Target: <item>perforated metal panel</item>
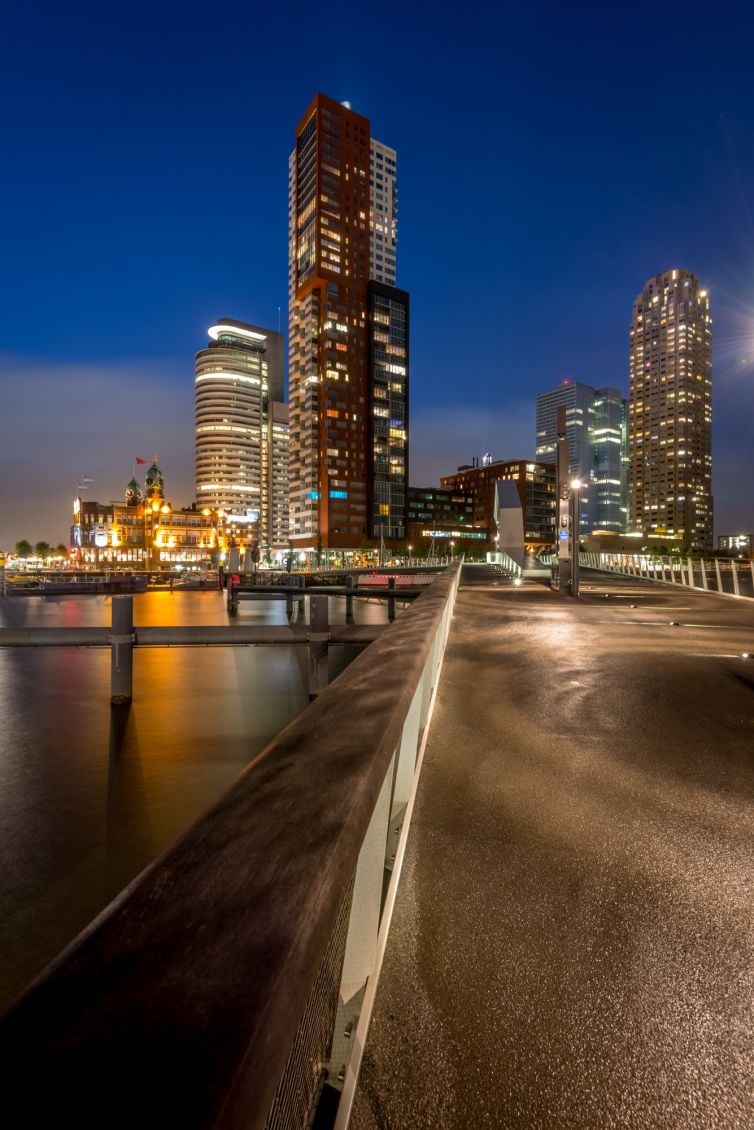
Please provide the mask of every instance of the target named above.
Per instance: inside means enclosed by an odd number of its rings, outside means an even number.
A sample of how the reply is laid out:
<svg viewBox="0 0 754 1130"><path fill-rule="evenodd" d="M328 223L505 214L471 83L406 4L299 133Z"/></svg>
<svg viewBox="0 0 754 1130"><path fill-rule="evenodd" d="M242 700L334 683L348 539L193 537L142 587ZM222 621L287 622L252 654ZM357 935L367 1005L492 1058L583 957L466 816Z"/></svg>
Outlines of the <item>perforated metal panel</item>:
<svg viewBox="0 0 754 1130"><path fill-rule="evenodd" d="M329 1059L338 1003L342 969L347 936L353 888L353 881L342 904L318 974L309 996L298 1031L266 1122L266 1130L306 1130L313 1116L321 1088L326 1077L326 1066Z"/></svg>

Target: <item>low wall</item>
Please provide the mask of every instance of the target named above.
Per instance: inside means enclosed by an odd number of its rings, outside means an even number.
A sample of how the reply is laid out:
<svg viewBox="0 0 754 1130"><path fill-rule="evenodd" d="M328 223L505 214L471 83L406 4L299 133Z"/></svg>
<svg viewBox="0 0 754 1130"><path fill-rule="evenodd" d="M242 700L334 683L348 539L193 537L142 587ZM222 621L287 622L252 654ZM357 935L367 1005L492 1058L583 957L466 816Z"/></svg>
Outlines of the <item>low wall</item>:
<svg viewBox="0 0 754 1130"><path fill-rule="evenodd" d="M428 720L460 574L460 565L453 565L254 761L225 796L164 855L149 868L39 977L0 1024L5 1084L3 1102L21 1125L129 1126L224 1127L305 1126L325 1078L339 1082L347 1072L342 1036L354 1031L366 985L376 965L377 943L397 843L413 793L416 764Z"/></svg>

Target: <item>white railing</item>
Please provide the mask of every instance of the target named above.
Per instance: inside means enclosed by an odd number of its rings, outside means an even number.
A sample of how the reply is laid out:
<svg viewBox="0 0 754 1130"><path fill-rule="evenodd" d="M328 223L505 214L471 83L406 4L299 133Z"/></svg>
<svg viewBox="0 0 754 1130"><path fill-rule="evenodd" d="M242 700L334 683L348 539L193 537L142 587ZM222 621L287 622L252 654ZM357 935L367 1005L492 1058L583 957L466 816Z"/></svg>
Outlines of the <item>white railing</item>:
<svg viewBox="0 0 754 1130"><path fill-rule="evenodd" d="M580 556L581 567L598 569L673 585L679 585L698 590L738 597L754 597L754 561L741 561L730 558L699 558L642 554L619 554L588 552L581 551Z"/></svg>

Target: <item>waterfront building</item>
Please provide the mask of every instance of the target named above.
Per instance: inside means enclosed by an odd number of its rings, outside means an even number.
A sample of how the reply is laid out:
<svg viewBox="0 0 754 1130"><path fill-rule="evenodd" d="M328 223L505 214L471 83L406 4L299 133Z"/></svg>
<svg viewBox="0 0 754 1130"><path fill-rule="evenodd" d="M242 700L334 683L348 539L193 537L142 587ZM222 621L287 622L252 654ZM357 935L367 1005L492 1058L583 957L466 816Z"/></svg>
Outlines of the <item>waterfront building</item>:
<svg viewBox="0 0 754 1130"><path fill-rule="evenodd" d="M148 571L208 567L213 553L221 544L216 515L191 507L176 510L165 498L163 474L155 460L147 470L143 487L134 476L126 486L123 501L100 502L75 498L70 542L78 564L95 568L144 569Z"/></svg>
<svg viewBox="0 0 754 1130"><path fill-rule="evenodd" d="M555 537L556 507L556 477L554 465L548 462L519 460L509 461L494 461L486 455L481 463L477 460L470 464L459 466L455 474L441 477L441 487L446 490L470 493L474 500L473 523L476 528L485 530L490 548L492 548L495 531L494 512L496 482L512 480L516 483L523 514L524 538L527 549L534 551L554 545Z"/></svg>
<svg viewBox="0 0 754 1130"><path fill-rule="evenodd" d="M426 553L434 546L437 555L447 554L450 543L454 543L454 552L475 555L488 540L488 532L485 526L474 526L474 495L470 492L432 488L422 488L408 487L407 540L413 554Z"/></svg>
<svg viewBox="0 0 754 1130"><path fill-rule="evenodd" d="M680 536L685 547L713 548L713 503L711 485L711 321L709 293L691 272L673 268L649 280L634 302L630 336L630 397L628 435L630 529L637 532Z"/></svg>
<svg viewBox="0 0 754 1130"><path fill-rule="evenodd" d="M735 535L718 535L718 550L725 552L732 552L746 555L754 557L754 534L739 534Z"/></svg>
<svg viewBox="0 0 754 1130"><path fill-rule="evenodd" d="M209 344L195 355L195 417L196 495L199 508L222 513L226 528L237 544L253 545L266 554L288 544L287 457L287 409L283 402L283 336L278 332L224 317L208 330Z"/></svg>
<svg viewBox="0 0 754 1130"><path fill-rule="evenodd" d="M557 445L557 415L559 406L566 408L566 438L569 455L569 478L578 478L582 484L579 495L579 523L581 536L600 529L618 532L624 531L627 523L628 484L626 446L627 402L617 389L611 387L595 388L582 382L565 380L555 388L536 397L536 456L539 461L555 464Z"/></svg>
<svg viewBox="0 0 754 1130"><path fill-rule="evenodd" d="M272 550L279 550L287 547L289 543L289 418L288 405L278 401L273 401L268 423L268 478L269 524L268 544Z"/></svg>
<svg viewBox="0 0 754 1130"><path fill-rule="evenodd" d="M369 120L347 106L318 93L300 121L289 163L289 371L291 540L297 551L330 554L378 544L382 537L405 538L408 452L408 294L396 288L397 204L395 151L372 139Z"/></svg>

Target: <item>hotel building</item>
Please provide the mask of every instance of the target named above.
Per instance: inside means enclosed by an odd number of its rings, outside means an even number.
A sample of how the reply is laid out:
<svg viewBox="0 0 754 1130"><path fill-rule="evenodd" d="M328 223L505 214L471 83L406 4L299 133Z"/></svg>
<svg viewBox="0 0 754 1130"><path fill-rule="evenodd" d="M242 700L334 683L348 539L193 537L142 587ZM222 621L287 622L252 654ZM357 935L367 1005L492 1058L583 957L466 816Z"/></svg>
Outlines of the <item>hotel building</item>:
<svg viewBox="0 0 754 1130"><path fill-rule="evenodd" d="M288 545L288 437L287 408L283 401L283 339L280 333L231 319L221 319L208 330L209 345L195 355L195 414L196 498L200 508L223 512L225 528L243 544L251 544L268 550Z"/></svg>
<svg viewBox="0 0 754 1130"><path fill-rule="evenodd" d="M371 138L369 121L349 107L318 93L300 121L289 163L289 368L291 540L297 550L356 549L383 537L405 538L408 449L408 294L395 288L397 229L396 152Z"/></svg>
<svg viewBox="0 0 754 1130"><path fill-rule="evenodd" d="M674 268L648 280L634 304L630 335L630 398L628 436L630 527L631 531L680 537L685 547L713 548L713 502L711 488L711 321L709 295L692 273Z"/></svg>
<svg viewBox="0 0 754 1130"><path fill-rule="evenodd" d="M79 565L153 571L157 570L194 569L209 566L213 551L222 546L222 531L218 529L217 516L193 507L176 509L165 499L164 476L156 461L147 469L143 488L134 476L126 486L123 501L100 502L79 497L75 500L70 542Z"/></svg>

